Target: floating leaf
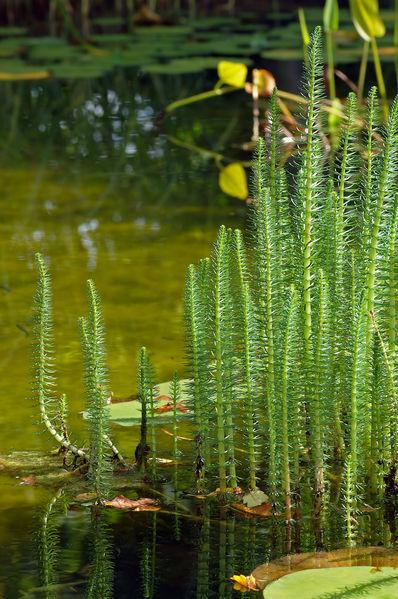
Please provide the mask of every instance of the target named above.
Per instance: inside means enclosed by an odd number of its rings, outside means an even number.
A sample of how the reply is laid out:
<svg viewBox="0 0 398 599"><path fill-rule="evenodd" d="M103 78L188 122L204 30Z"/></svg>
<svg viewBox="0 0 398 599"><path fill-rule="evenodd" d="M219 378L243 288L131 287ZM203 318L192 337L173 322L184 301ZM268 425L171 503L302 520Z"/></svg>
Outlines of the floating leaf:
<svg viewBox="0 0 398 599"><path fill-rule="evenodd" d="M26 67L23 71L19 72L3 71L0 72L0 81L10 81L33 80L37 80L44 79L50 77L50 73L48 71L33 69Z"/></svg>
<svg viewBox="0 0 398 599"><path fill-rule="evenodd" d="M19 484L22 486L32 486L36 484L36 480L34 475L27 475L29 476L22 477Z"/></svg>
<svg viewBox="0 0 398 599"><path fill-rule="evenodd" d="M56 64L51 67L51 73L54 77L62 79L94 79L103 75L106 70L102 65L98 64Z"/></svg>
<svg viewBox="0 0 398 599"><path fill-rule="evenodd" d="M329 552L312 552L287 555L257 567L252 573L256 579L258 587L262 588L274 581L282 577L293 572L323 568L337 568L351 566L366 566L374 568L386 567L386 566L398 568L398 550L384 547L356 547L354 548L345 548L336 550Z"/></svg>
<svg viewBox="0 0 398 599"><path fill-rule="evenodd" d="M141 403L137 400L113 403L108 406L110 420L116 424L123 426L132 426L141 424ZM168 408L165 410L160 409L171 401L168 394L170 386L170 382L165 382L157 385L158 397L155 401L158 405L156 407L154 419L155 424L163 425L173 421L173 410ZM179 407L177 414L177 420L190 418L191 413L185 405L189 397L184 389L190 381L186 379L180 381L181 389ZM87 414L85 411L82 416L87 420Z"/></svg>
<svg viewBox="0 0 398 599"><path fill-rule="evenodd" d="M266 502L268 502L269 498L261 489L255 489L245 494L243 498L243 502L246 506L250 508L258 506Z"/></svg>
<svg viewBox="0 0 398 599"><path fill-rule="evenodd" d="M217 70L219 79L224 83L231 86L239 88L243 88L245 86L247 75L248 70L246 65L242 63L238 63L227 61L221 61L218 65Z"/></svg>
<svg viewBox="0 0 398 599"><path fill-rule="evenodd" d="M126 497L122 495L117 496L111 500L105 502L106 507L112 507L116 509L124 510L143 511L156 511L160 509L155 500L150 498L142 498L137 500L133 500Z"/></svg>
<svg viewBox="0 0 398 599"><path fill-rule="evenodd" d="M253 591L257 591L259 590L256 584L255 578L251 575L247 576L243 575L234 575L230 578L234 583L233 589L236 590L243 592L247 592L248 590Z"/></svg>
<svg viewBox="0 0 398 599"><path fill-rule="evenodd" d="M97 34L92 36L91 39L95 42L99 44L108 45L124 45L132 41L132 34L122 33L106 33L104 34Z"/></svg>
<svg viewBox="0 0 398 599"><path fill-rule="evenodd" d="M315 569L292 573L279 579L264 589L264 597L268 599L306 599L323 599L327 597L368 597L372 599L391 599L398 596L398 574L395 568L387 567L375 569L364 566L356 566L352 567L339 567L338 572L333 568Z"/></svg>
<svg viewBox="0 0 398 599"><path fill-rule="evenodd" d="M222 191L228 195L239 199L246 200L248 196L248 186L246 173L241 163L236 162L230 164L223 168L221 170L219 174L219 185Z"/></svg>
<svg viewBox="0 0 398 599"><path fill-rule="evenodd" d="M385 26L379 14L379 9L378 0L350 0L350 8L354 25L359 35L366 41L370 41L371 38L379 37L383 37L385 33Z"/></svg>

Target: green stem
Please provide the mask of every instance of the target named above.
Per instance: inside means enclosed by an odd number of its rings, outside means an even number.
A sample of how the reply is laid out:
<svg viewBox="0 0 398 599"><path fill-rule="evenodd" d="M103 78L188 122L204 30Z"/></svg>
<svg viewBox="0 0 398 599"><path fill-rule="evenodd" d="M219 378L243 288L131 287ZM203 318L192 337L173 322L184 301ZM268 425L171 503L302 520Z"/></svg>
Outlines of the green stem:
<svg viewBox="0 0 398 599"><path fill-rule="evenodd" d="M239 305L241 306L242 318L241 327L243 340L243 368L244 396L243 407L246 426L247 440L249 456L249 470L248 474L249 488L256 489L256 477L257 465L255 449L255 435L256 425L254 401L254 392L252 383L253 379L253 354L250 317L252 309L249 286L246 279L246 269L244 264L243 243L240 230L235 230L235 240L236 260L238 271Z"/></svg>
<svg viewBox="0 0 398 599"><path fill-rule="evenodd" d="M393 38L395 50L395 64L396 82L397 88L398 86L398 53L397 55L398 49L398 0L395 0L394 5L394 29Z"/></svg>
<svg viewBox="0 0 398 599"><path fill-rule="evenodd" d="M215 88L206 92L202 92L189 97L178 100L171 103L165 108L165 112L168 113L178 108L200 101L208 99L214 97L241 90L242 88L235 87L231 86L224 86Z"/></svg>
<svg viewBox="0 0 398 599"><path fill-rule="evenodd" d="M329 92L330 98L333 102L336 97L335 77L334 72L334 48L333 37L332 32L328 31L330 32L326 32L326 46L327 52L328 70Z"/></svg>
<svg viewBox="0 0 398 599"><path fill-rule="evenodd" d="M382 100L382 104L384 119L387 120L388 118L388 103L386 89L380 61L376 39L374 36L371 40L371 47L373 56L374 64L378 86L380 95Z"/></svg>
<svg viewBox="0 0 398 599"><path fill-rule="evenodd" d="M219 483L220 492L225 492L227 486L225 453L226 449L225 443L224 410L223 362L222 339L224 332L222 329L222 295L221 291L222 285L222 274L223 258L225 250L226 236L225 227L221 226L220 230L216 252L215 277L215 366L216 388L217 434Z"/></svg>
<svg viewBox="0 0 398 599"><path fill-rule="evenodd" d="M369 48L369 41L364 40L361 60L358 81L358 98L360 102L363 100L365 80L368 60Z"/></svg>
<svg viewBox="0 0 398 599"><path fill-rule="evenodd" d="M286 323L286 328L283 351L282 380L281 398L282 408L282 465L283 487L285 502L285 518L288 522L292 520L291 509L291 482L290 475L289 426L289 409L288 405L289 379L291 340L291 332L293 317L296 307L297 300L294 288L292 288L291 293ZM296 438L293 442L297 442Z"/></svg>

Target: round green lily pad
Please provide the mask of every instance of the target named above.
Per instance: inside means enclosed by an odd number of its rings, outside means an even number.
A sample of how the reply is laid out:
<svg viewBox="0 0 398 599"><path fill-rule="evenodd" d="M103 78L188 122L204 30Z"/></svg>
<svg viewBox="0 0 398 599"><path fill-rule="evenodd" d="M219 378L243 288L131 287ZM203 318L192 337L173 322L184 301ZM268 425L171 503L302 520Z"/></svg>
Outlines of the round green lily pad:
<svg viewBox="0 0 398 599"><path fill-rule="evenodd" d="M141 424L141 403L136 399L131 401L114 403L108 406L110 421L123 426L135 426ZM172 399L169 397L170 389L170 382L165 382L156 386L157 397L162 398L156 402L156 409L165 410L155 414L154 420L156 424L163 425L173 421L173 411L170 405ZM191 381L187 379L180 381L180 397L177 406L177 420L188 419L191 417L191 411L187 410L186 405L188 398L186 391L187 384ZM83 417L87 420L87 412L83 412ZM149 405L147 411L149 416Z"/></svg>
<svg viewBox="0 0 398 599"><path fill-rule="evenodd" d="M282 577L265 588L263 594L265 599L314 599L353 599L357 598L380 599L392 599L398 596L398 569L391 567L374 568L367 566L314 569L296 572Z"/></svg>

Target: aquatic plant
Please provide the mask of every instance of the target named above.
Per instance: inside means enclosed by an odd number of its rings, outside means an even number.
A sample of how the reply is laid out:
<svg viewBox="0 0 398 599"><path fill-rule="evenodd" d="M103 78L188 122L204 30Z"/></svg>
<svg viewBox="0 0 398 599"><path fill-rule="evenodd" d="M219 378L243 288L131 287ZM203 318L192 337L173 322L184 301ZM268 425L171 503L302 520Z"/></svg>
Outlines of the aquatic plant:
<svg viewBox="0 0 398 599"><path fill-rule="evenodd" d="M86 595L87 599L111 599L113 596L113 586L114 568L112 550L112 545L110 537L111 532L106 520L104 509L94 505L91 511L91 566Z"/></svg>
<svg viewBox="0 0 398 599"><path fill-rule="evenodd" d="M51 280L48 267L42 255L37 253L35 257L38 276L37 289L34 299L33 356L33 391L39 406L41 421L48 432L52 435L63 450L71 452L77 458L88 459L84 450L71 443L66 432L65 424L66 408L66 396L57 394L55 385L56 381L54 339L54 333L52 301L52 291Z"/></svg>
<svg viewBox="0 0 398 599"><path fill-rule="evenodd" d="M196 314L202 304L206 306L206 320L188 318L189 364L196 355L201 368L190 368L192 399L207 375L206 395L192 406L199 421L203 403L208 419L217 423L209 432L209 446L217 449L212 458L219 468L208 476L222 491L242 480L250 487L265 485L274 505L284 501L288 517L303 488L314 498L314 515L319 516L330 494L329 477L344 465L342 497L349 539L355 538L354 516L363 495L379 499L384 491L384 479L396 468L397 289L398 100L393 101L387 126L380 127L376 88L371 90L368 100L367 127L363 136L359 131L356 96L349 96L336 150L328 156L323 143L321 33L319 28L311 35L306 70L306 95L305 136L296 163L294 179L287 178L279 150L279 119L275 93L272 99L269 143L260 138L254 162L252 228L247 257L242 234L221 228L213 251L204 300L195 287L195 266L190 267L187 280L187 298L196 297ZM245 449L240 464L235 458L243 441ZM188 314L192 314L192 301L186 301Z"/></svg>
<svg viewBox="0 0 398 599"><path fill-rule="evenodd" d="M148 514L150 521L145 528L145 538L143 543L141 561L142 589L142 594L145 599L151 599L155 596L156 588L157 544L157 513Z"/></svg>
<svg viewBox="0 0 398 599"><path fill-rule="evenodd" d="M110 394L107 390L107 381L105 353L104 328L99 297L93 282L88 282L90 310L88 319L80 318L81 338L83 347L88 410L88 418L90 422L90 448L89 452L77 446L70 441L67 426L68 403L65 394L57 395L55 386L56 380L53 332L52 290L48 267L41 254L36 254L36 262L38 273L38 283L34 303L33 382L33 388L38 401L42 423L60 445L60 451L69 452L74 456L74 464L78 458L89 463L90 476L94 482L96 492L101 490L100 473L106 462L102 458L108 450L117 461L124 464L124 459L110 438L108 432L108 417L106 405Z"/></svg>
<svg viewBox="0 0 398 599"><path fill-rule="evenodd" d="M57 592L51 588L57 584L59 574L58 570L59 564L58 565L60 550L60 519L63 512L65 512L65 505L62 488L50 500L46 505L41 516L38 534L39 565L41 582L46 591L46 599L56 599Z"/></svg>
<svg viewBox="0 0 398 599"><path fill-rule="evenodd" d="M193 265L189 266L186 279L185 298L185 320L187 367L190 380L187 391L190 397L190 407L194 413L195 423L196 454L195 459L198 488L200 488L210 468L210 446L209 415L208 411L210 399L209 388L210 381L208 365L210 361L209 345L207 335L207 320L209 315L207 309L209 270L209 260L202 260L197 268Z"/></svg>
<svg viewBox="0 0 398 599"><path fill-rule="evenodd" d="M138 359L138 374L137 378L138 396L141 403L141 430L140 441L135 452L136 463L139 471L146 472L148 456L151 455L151 475L156 478L157 469L156 456L156 426L154 421L155 415L155 381L155 374L153 365L149 357L148 352L146 347L142 347L139 352ZM148 419L149 423L150 445L148 443Z"/></svg>

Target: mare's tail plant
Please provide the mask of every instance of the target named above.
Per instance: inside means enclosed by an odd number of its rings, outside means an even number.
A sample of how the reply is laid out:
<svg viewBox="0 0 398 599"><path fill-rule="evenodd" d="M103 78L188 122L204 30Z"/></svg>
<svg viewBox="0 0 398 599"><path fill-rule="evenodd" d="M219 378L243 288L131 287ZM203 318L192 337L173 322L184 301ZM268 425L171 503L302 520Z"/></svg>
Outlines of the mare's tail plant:
<svg viewBox="0 0 398 599"><path fill-rule="evenodd" d="M152 452L152 457L156 460L156 447L153 447L153 442L156 445L156 438L152 412L154 409L153 403L154 397L154 369L146 347L142 347L139 352L138 357L138 366L137 379L138 397L141 404L141 418L140 441L135 451L136 466L140 472L145 473L147 470L147 462L150 452ZM150 416L150 429L152 448L148 443L148 413ZM151 467L156 469L156 463Z"/></svg>
<svg viewBox="0 0 398 599"><path fill-rule="evenodd" d="M247 253L241 232L231 233L221 226L202 295L195 266L190 267L187 280L188 357L192 382L191 393L197 428L208 428L209 445L217 450L218 473L214 470L209 473L221 491L238 481L267 490L274 505L284 501L288 518L300 496L313 495L314 514L319 517L328 498L342 504L349 540L355 541L355 516L363 500L380 499L397 471L397 352L398 266L397 254L398 202L398 99L392 103L388 124L381 128L376 88L369 92L366 128L360 133L356 96L349 96L336 150L330 153L326 147L320 104L323 96L321 32L318 27L312 35L306 66L306 111L301 146L294 177L287 177L279 153L279 117L275 94L271 101L271 122L269 144L260 138L254 160L252 230ZM236 449L245 445L241 464L235 459ZM329 485L326 481L342 480L342 494L338 484ZM216 426L208 427L203 415L209 416Z"/></svg>
<svg viewBox="0 0 398 599"><path fill-rule="evenodd" d="M59 576L60 538L60 520L62 515L66 509L63 499L63 492L61 488L51 499L46 506L41 517L38 541L40 577L43 587L47 588L46 599L56 599L57 593L52 588L57 585Z"/></svg>
<svg viewBox="0 0 398 599"><path fill-rule="evenodd" d="M185 298L185 316L186 344L190 382L187 390L190 400L190 406L194 414L195 422L195 439L196 453L195 457L197 484L198 490L201 490L210 469L211 452L210 447L209 411L211 395L209 369L210 356L207 329L209 314L208 308L209 260L202 260L197 268L193 265L189 266L186 279Z"/></svg>
<svg viewBox="0 0 398 599"><path fill-rule="evenodd" d="M98 501L102 501L109 494L111 466L111 454L109 446L109 416L107 408L107 401L109 396L108 385L108 373L106 363L105 340L105 333L99 296L93 283L90 279L87 284L89 304L89 314L87 318L82 317L80 320L81 336L84 359L84 375L86 390L90 439L89 462L89 477Z"/></svg>
<svg viewBox="0 0 398 599"><path fill-rule="evenodd" d="M33 353L33 390L38 402L42 424L54 438L63 450L71 452L76 458L87 459L87 455L84 450L70 442L66 429L66 414L67 410L66 397L62 395L58 395L55 387L56 378L54 348L53 301L51 279L48 267L42 255L37 253L35 258L38 275L37 289L34 300L34 330Z"/></svg>
<svg viewBox="0 0 398 599"><path fill-rule="evenodd" d="M110 538L111 532L106 520L104 509L94 505L91 511L91 566L86 595L87 599L111 599L113 595L114 564L113 563L112 546Z"/></svg>

